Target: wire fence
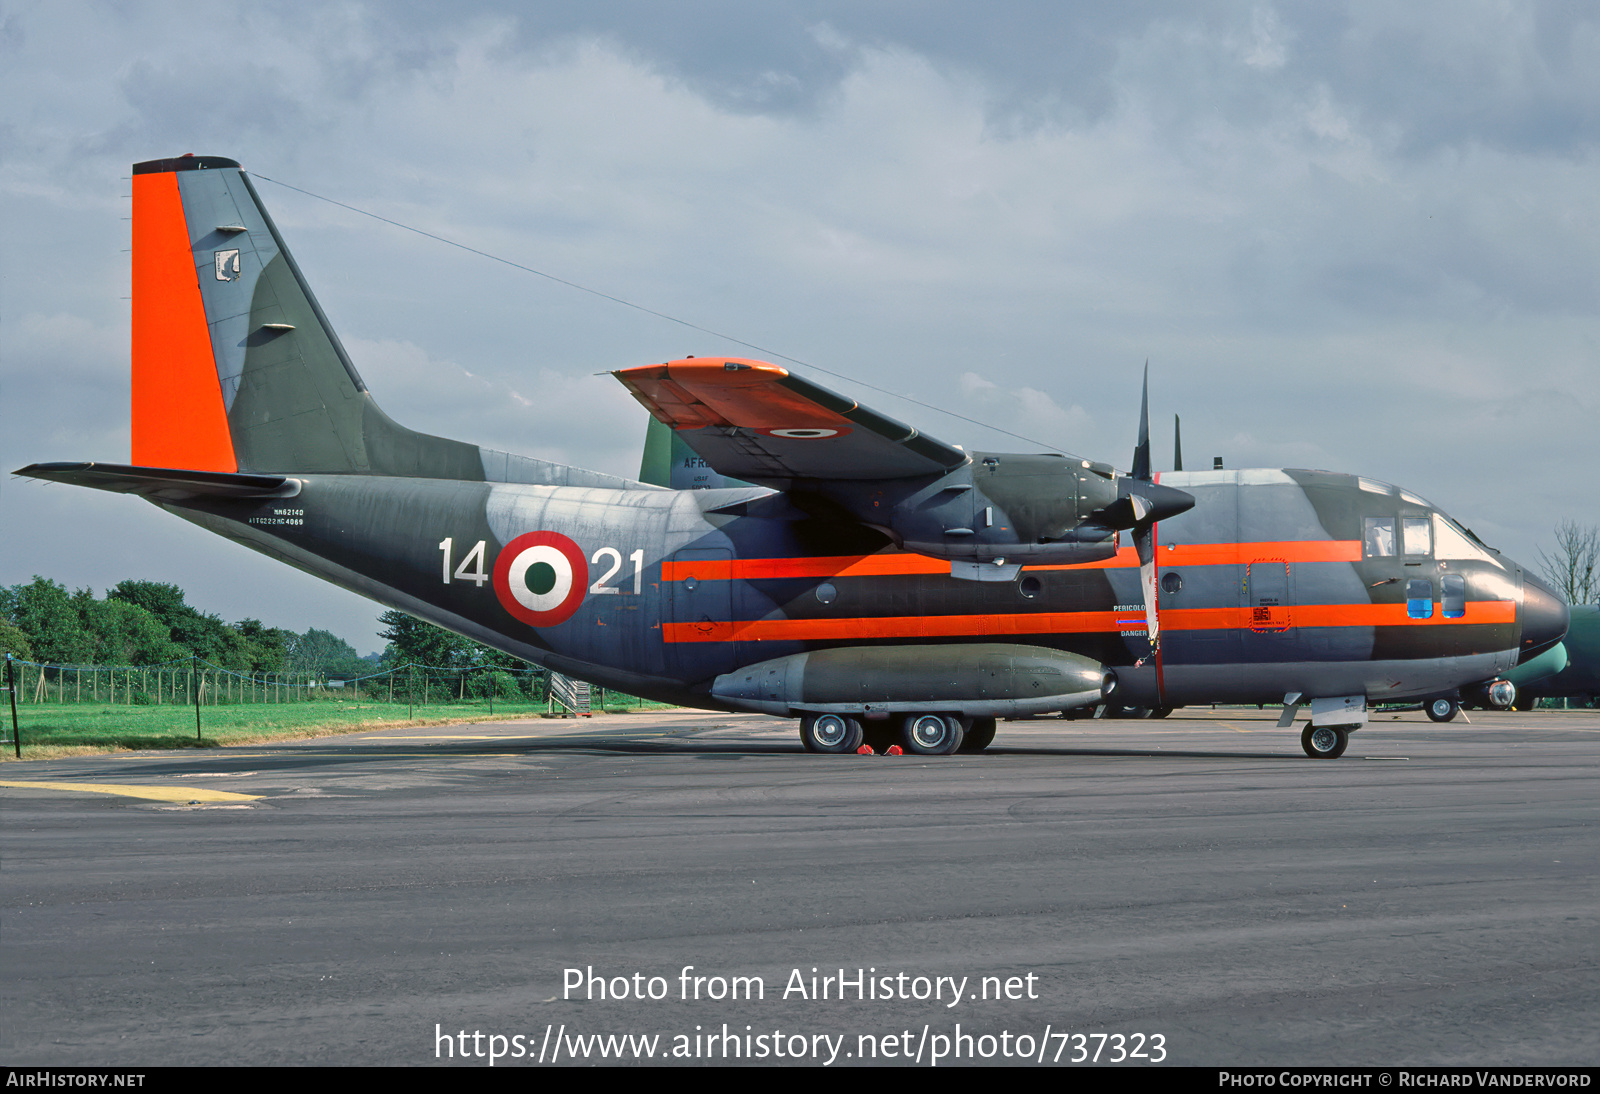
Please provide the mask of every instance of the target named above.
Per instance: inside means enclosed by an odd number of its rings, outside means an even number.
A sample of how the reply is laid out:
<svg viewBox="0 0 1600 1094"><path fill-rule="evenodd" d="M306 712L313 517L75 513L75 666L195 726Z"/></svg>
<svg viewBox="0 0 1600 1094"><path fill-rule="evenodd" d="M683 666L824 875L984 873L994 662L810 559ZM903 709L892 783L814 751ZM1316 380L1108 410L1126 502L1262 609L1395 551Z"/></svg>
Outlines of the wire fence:
<svg viewBox="0 0 1600 1094"><path fill-rule="evenodd" d="M315 671L256 672L233 670L194 656L146 666L41 663L7 656L3 683L10 705L10 738L0 737L20 754L19 725L51 725L52 707L66 715L123 708L127 715L157 715L159 708L186 715L193 709L193 737L202 738L207 721L232 724L250 708L301 706L324 723L343 715L354 721L375 717L407 718L461 715L555 715L621 711L663 706L618 692L590 687L537 667L513 668L496 665L444 667L407 662L361 674L341 675Z"/></svg>

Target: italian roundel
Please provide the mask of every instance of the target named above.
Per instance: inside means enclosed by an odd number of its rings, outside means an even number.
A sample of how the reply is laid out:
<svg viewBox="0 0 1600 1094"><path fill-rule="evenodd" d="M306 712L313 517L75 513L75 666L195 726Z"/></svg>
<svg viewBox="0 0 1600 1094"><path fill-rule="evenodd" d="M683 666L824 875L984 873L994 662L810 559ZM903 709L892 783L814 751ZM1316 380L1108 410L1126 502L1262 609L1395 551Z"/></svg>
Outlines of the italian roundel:
<svg viewBox="0 0 1600 1094"><path fill-rule="evenodd" d="M588 585L588 569L583 553L571 539L556 532L538 531L517 536L499 552L494 568L493 583L499 602L514 617L534 627L548 627L562 623L574 614L583 601Z"/></svg>

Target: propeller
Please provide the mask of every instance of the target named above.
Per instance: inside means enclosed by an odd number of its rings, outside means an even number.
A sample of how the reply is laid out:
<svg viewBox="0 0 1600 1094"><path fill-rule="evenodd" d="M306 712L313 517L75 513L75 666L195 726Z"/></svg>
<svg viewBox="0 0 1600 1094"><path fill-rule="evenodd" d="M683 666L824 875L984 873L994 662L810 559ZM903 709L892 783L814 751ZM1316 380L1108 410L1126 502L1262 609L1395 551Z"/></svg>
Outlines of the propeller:
<svg viewBox="0 0 1600 1094"><path fill-rule="evenodd" d="M1160 520L1186 511L1195 505L1195 498L1187 492L1155 484L1151 468L1148 411L1148 362L1146 362L1137 443L1134 454L1131 476L1118 484L1125 484L1129 512L1135 517L1131 525L1139 566L1147 623L1147 634L1153 656L1159 653L1160 640L1155 571L1155 525ZM1178 442L1177 423L1175 418L1175 450ZM1176 458L1181 468L1181 453Z"/></svg>

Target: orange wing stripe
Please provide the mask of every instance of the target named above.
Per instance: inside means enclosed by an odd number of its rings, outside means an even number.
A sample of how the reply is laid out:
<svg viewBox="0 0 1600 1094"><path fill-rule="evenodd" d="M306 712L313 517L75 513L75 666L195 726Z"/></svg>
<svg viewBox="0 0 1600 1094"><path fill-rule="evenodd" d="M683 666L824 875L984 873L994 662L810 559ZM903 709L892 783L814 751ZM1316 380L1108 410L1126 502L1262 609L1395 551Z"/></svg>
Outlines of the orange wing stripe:
<svg viewBox="0 0 1600 1094"><path fill-rule="evenodd" d="M176 174L169 172L133 175L132 256L132 463L141 466L235 472L237 468Z"/></svg>
<svg viewBox="0 0 1600 1094"><path fill-rule="evenodd" d="M707 425L733 426L755 429L778 428L826 428L849 424L846 418L775 382L789 375L786 369L764 362L731 358L687 359L619 371L615 374L658 419L679 429L701 428ZM725 367L729 362L746 367L731 370Z"/></svg>

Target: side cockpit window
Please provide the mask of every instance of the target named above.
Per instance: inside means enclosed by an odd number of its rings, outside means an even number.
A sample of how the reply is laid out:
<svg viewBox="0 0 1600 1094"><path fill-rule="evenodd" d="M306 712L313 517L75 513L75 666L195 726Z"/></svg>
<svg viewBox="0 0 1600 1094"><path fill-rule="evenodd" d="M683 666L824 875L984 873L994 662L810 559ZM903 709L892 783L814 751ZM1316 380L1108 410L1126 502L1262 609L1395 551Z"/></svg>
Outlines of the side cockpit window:
<svg viewBox="0 0 1600 1094"><path fill-rule="evenodd" d="M1402 518L1403 545L1403 554L1407 556L1432 556L1432 522L1430 517L1408 517Z"/></svg>
<svg viewBox="0 0 1600 1094"><path fill-rule="evenodd" d="M1407 613L1410 618L1417 619L1431 618L1433 612L1432 585L1430 581L1423 579L1411 579L1406 582L1406 593Z"/></svg>
<svg viewBox="0 0 1600 1094"><path fill-rule="evenodd" d="M1395 517L1366 517L1364 524L1364 555L1369 558L1394 556L1396 552L1395 533Z"/></svg>
<svg viewBox="0 0 1600 1094"><path fill-rule="evenodd" d="M1466 582L1464 576L1452 574L1441 576L1441 594L1442 616L1448 619L1461 618L1465 616L1466 600Z"/></svg>

